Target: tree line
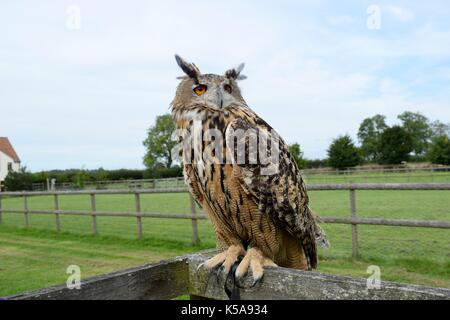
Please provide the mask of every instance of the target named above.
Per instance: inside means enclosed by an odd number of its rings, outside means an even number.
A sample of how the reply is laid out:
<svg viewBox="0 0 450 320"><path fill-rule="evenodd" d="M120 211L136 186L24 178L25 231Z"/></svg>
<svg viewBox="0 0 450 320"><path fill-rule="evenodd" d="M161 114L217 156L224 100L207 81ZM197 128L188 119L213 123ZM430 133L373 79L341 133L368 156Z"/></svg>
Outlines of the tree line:
<svg viewBox="0 0 450 320"><path fill-rule="evenodd" d="M364 119L360 125L357 134L359 145L356 144L348 134L337 137L332 142L327 151L328 158L324 160L326 164L334 168L340 169L357 166L366 163L375 163L385 165L395 165L407 162L429 162L442 165L450 165L450 125L439 121L431 121L421 113L406 111L397 116L399 123L392 126L387 125L385 116L380 114ZM300 167L304 168L306 163L303 157L298 144L293 144L290 148Z"/></svg>
<svg viewBox="0 0 450 320"><path fill-rule="evenodd" d="M439 121L431 121L421 113L407 111L397 116L399 123L392 126L387 125L385 116L380 114L364 119L361 123L357 132L358 144L354 142L348 134L340 136L334 139L327 150L328 157L324 159L306 159L299 143L294 143L289 146L290 152L300 168L314 168L330 166L339 169L352 167L366 163L373 163L395 165L410 161L428 161L434 164L450 165L450 124ZM47 179L55 179L59 183L72 183L82 188L85 182L92 182L108 180L117 180L178 177L182 175L182 169L179 164L174 164L171 151L177 142L173 138L175 127L170 114L165 114L157 117L155 123L149 127L143 144L147 150L142 160L146 169L130 169L108 170L101 168L93 170L75 169L44 171L32 173L23 168L19 173L10 172L4 181L7 190L30 190L33 183L46 183Z"/></svg>
<svg viewBox="0 0 450 320"><path fill-rule="evenodd" d="M329 166L339 169L357 166L366 163L374 163L386 165L395 165L410 161L415 162L430 162L435 164L450 165L450 125L437 120L432 122L425 116L418 112L406 111L397 116L399 123L389 127L386 122L386 116L380 114L364 119L359 126L357 134L358 144L354 142L348 134L340 136L334 139L327 150L328 157L324 159L306 159L299 144L295 142L289 146L292 155L300 168L313 168ZM147 150L143 162L150 171L155 168L169 168L174 164L170 152L177 142L172 137L175 127L170 113L157 117L155 124L150 127L143 143Z"/></svg>
<svg viewBox="0 0 450 320"><path fill-rule="evenodd" d="M90 170L82 169L53 170L49 171L30 172L23 166L19 172L9 172L4 182L5 189L9 191L32 190L33 184L46 184L48 180L55 179L57 183L68 183L72 184L74 188L82 189L86 183L93 183L107 180L112 181L128 180L178 177L182 175L182 170L180 166L173 166L169 168L158 167L151 170L147 169L127 169L107 170L102 168Z"/></svg>

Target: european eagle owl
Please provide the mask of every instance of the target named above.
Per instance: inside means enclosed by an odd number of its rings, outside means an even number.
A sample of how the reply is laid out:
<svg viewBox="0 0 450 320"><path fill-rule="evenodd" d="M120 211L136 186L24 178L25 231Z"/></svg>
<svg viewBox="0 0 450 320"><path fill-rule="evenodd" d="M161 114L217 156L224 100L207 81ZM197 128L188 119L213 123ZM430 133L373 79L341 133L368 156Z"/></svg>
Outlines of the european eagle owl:
<svg viewBox="0 0 450 320"><path fill-rule="evenodd" d="M176 61L185 74L181 79L171 106L173 117L180 139L183 143L182 152L184 178L192 195L208 216L214 227L220 253L205 262L204 266L209 269L221 266L227 274L233 265L241 260L235 271L236 279L242 277L251 269L255 284L263 275L263 267L278 266L302 269L309 269L317 267L317 242L327 243L325 236L308 205L308 197L303 179L296 163L290 153L287 145L266 122L255 113L246 103L241 94L238 81L246 78L241 73L244 65L226 71L224 75L204 74L192 63L188 63L176 55Z"/></svg>

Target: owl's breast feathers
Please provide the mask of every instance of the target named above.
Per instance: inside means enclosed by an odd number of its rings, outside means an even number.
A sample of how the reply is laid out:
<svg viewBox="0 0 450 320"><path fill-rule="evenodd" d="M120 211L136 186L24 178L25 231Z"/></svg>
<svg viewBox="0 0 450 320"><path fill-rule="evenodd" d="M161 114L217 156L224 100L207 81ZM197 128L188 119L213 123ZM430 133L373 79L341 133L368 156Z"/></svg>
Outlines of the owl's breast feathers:
<svg viewBox="0 0 450 320"><path fill-rule="evenodd" d="M287 145L265 121L257 116L250 108L238 106L223 111L213 111L202 108L193 108L184 112L174 112L174 119L178 129L191 130L194 122L200 121L204 133L210 128L220 131L223 136L221 148L216 149L205 156L204 152L210 144L218 143L217 138L202 142L200 156L194 157L192 163L184 162L184 172L186 181L192 194L202 206L208 206L220 223L225 231L238 233L241 240L252 242L259 232L273 233L273 227L283 230L298 239L303 249L310 268L317 267L317 256L316 237L323 237L323 233L308 205L308 198L304 181ZM258 229L246 228L246 221L254 221L256 213L260 219L269 217L270 225ZM250 145L251 137L256 133L258 147L252 149ZM265 242L269 238L276 242L276 237L270 235L265 237ZM223 151L221 159L217 155L217 150ZM275 152L273 144L279 145ZM245 216L244 212L249 212L250 217ZM232 218L238 223L230 223ZM216 225L216 232L221 232ZM275 247L269 243L268 246Z"/></svg>

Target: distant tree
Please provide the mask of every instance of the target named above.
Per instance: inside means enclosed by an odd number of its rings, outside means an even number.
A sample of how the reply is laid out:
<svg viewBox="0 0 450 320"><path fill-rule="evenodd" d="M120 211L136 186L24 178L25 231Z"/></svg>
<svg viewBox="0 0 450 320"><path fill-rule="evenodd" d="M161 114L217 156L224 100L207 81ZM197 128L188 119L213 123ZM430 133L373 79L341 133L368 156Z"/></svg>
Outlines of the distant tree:
<svg viewBox="0 0 450 320"><path fill-rule="evenodd" d="M337 138L333 141L328 150L329 163L332 167L340 169L349 167L353 167L362 163L362 158L360 150L355 146L350 136L346 135Z"/></svg>
<svg viewBox="0 0 450 320"><path fill-rule="evenodd" d="M379 162L382 164L399 164L403 161L408 161L410 153L414 150L413 140L410 133L400 126L393 126L393 127L385 129L381 136L380 143L380 157Z"/></svg>
<svg viewBox="0 0 450 320"><path fill-rule="evenodd" d="M154 178L158 179L161 178L165 178L182 177L183 175L183 170L181 166L177 165L173 165L173 166L169 168L157 166L152 169L149 169L144 172L144 178Z"/></svg>
<svg viewBox="0 0 450 320"><path fill-rule="evenodd" d="M443 123L438 120L436 120L430 124L431 131L432 133L432 137L435 138L443 136L450 136L450 123L444 124L446 123Z"/></svg>
<svg viewBox="0 0 450 320"><path fill-rule="evenodd" d="M368 161L376 161L379 159L380 139L382 132L388 127L385 122L386 116L378 114L372 117L364 119L359 128L358 133L358 139L361 145L361 149L365 159Z"/></svg>
<svg viewBox="0 0 450 320"><path fill-rule="evenodd" d="M92 172L92 173L94 177L95 181L103 181L108 180L108 172L106 170L101 167L99 169Z"/></svg>
<svg viewBox="0 0 450 320"><path fill-rule="evenodd" d="M6 177L4 181L4 185L6 190L9 191L28 191L32 190L33 179L33 175L29 172L27 171L26 167L22 167L18 172L10 171Z"/></svg>
<svg viewBox="0 0 450 320"><path fill-rule="evenodd" d="M418 112L417 113L406 111L399 115L397 118L401 120L403 128L410 134L412 140L413 150L416 155L423 155L428 148L432 134L432 130L428 118Z"/></svg>
<svg viewBox="0 0 450 320"><path fill-rule="evenodd" d="M82 189L84 188L86 180L87 181L89 181L89 175L88 171L83 168L79 170L78 170L74 176L72 177L74 183L77 188Z"/></svg>
<svg viewBox="0 0 450 320"><path fill-rule="evenodd" d="M119 180L138 179L142 179L144 174L144 170L134 169L118 169L116 170L109 170L107 171L108 175L108 180Z"/></svg>
<svg viewBox="0 0 450 320"><path fill-rule="evenodd" d="M428 152L428 158L431 162L435 164L450 165L450 140L449 136L445 135L441 135L433 139L432 143Z"/></svg>
<svg viewBox="0 0 450 320"><path fill-rule="evenodd" d="M162 164L166 169L171 167L173 161L171 153L172 148L176 145L176 141L172 140L172 135L175 130L175 126L170 114L166 114L157 117L156 123L149 128L147 136L143 143L147 150L144 159L145 166L150 169Z"/></svg>
<svg viewBox="0 0 450 320"><path fill-rule="evenodd" d="M38 172L32 173L33 181L33 183L45 183L47 178L49 178L48 173L44 171L40 171L42 172Z"/></svg>
<svg viewBox="0 0 450 320"><path fill-rule="evenodd" d="M302 152L299 144L297 143L295 143L289 146L289 150L290 152L297 164L300 169L305 168L306 164L306 160L303 157L303 152Z"/></svg>
<svg viewBox="0 0 450 320"><path fill-rule="evenodd" d="M57 183L78 183L79 180L83 179L83 181L92 181L115 180L138 179L142 179L144 174L145 170L141 169L124 169L108 170L101 168L93 170L81 169L51 170L52 171L45 171L33 173L33 183L46 183L46 179L56 179Z"/></svg>
<svg viewBox="0 0 450 320"><path fill-rule="evenodd" d="M328 159L305 159L305 168L319 168L328 166Z"/></svg>

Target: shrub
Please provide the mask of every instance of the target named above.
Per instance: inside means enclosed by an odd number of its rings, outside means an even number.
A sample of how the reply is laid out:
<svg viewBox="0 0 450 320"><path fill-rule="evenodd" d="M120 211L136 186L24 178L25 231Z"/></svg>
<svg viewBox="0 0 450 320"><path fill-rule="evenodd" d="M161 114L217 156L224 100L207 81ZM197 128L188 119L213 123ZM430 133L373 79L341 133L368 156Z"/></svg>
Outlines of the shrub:
<svg viewBox="0 0 450 320"><path fill-rule="evenodd" d="M434 138L431 146L428 152L428 157L431 162L435 164L450 165L450 140L448 136L444 135L443 135L435 138Z"/></svg>
<svg viewBox="0 0 450 320"><path fill-rule="evenodd" d="M404 161L408 161L410 154L414 149L413 140L411 136L403 127L399 126L393 126L393 127L385 129L381 136L380 145L380 157L379 162L382 164L399 164Z"/></svg>
<svg viewBox="0 0 450 320"><path fill-rule="evenodd" d="M328 164L328 159L305 159L305 168L309 169L316 168L321 168L326 167L330 164Z"/></svg>
<svg viewBox="0 0 450 320"><path fill-rule="evenodd" d="M330 165L335 168L340 169L357 166L362 163L362 157L361 152L354 144L350 136L346 135L337 138L333 141L328 150L328 154L329 158L328 160Z"/></svg>
<svg viewBox="0 0 450 320"><path fill-rule="evenodd" d="M297 166L301 169L305 168L306 164L306 160L303 157L303 152L302 152L299 144L297 143L293 143L295 144L289 145L289 150L292 156L297 164Z"/></svg>
<svg viewBox="0 0 450 320"><path fill-rule="evenodd" d="M9 191L28 191L32 190L33 179L33 175L29 172L27 172L25 167L24 167L18 172L12 172L14 171L9 172L5 179L4 184L6 190Z"/></svg>
<svg viewBox="0 0 450 320"><path fill-rule="evenodd" d="M157 167L153 169L149 169L145 171L144 176L144 178L149 179L171 178L175 177L179 177L183 176L182 167L180 166L173 166L169 168L163 167Z"/></svg>

